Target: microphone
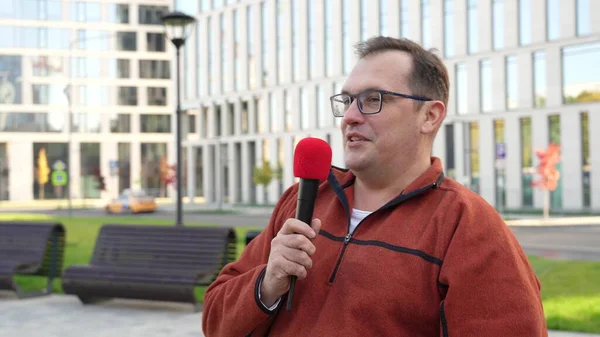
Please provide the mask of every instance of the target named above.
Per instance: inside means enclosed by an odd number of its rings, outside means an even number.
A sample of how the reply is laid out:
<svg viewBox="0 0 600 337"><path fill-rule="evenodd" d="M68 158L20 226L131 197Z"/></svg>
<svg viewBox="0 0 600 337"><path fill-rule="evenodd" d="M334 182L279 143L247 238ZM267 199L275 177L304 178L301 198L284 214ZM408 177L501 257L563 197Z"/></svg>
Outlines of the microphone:
<svg viewBox="0 0 600 337"><path fill-rule="evenodd" d="M312 221L315 202L317 197L318 188L320 181L326 180L329 174L332 157L332 150L329 144L322 139L309 137L301 140L297 145L294 152L294 176L300 179L295 218L310 225ZM294 291L297 277L292 274L287 303L287 311L291 310Z"/></svg>

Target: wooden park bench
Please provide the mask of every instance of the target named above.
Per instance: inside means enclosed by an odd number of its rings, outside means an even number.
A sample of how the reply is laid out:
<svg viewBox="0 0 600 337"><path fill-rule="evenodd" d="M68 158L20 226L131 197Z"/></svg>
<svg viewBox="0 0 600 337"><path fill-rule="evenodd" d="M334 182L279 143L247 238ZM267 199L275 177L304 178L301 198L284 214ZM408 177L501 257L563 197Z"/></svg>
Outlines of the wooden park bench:
<svg viewBox="0 0 600 337"><path fill-rule="evenodd" d="M14 291L20 298L32 297L51 294L54 277L60 277L63 262L65 243L65 229L61 223L51 222L0 221L0 290ZM13 278L17 275L43 276L47 278L47 283L45 289L35 290L22 290Z"/></svg>
<svg viewBox="0 0 600 337"><path fill-rule="evenodd" d="M216 278L223 267L237 258L237 237L234 229L218 227L185 227L138 225L114 225L106 224L100 229L89 265L82 266L71 266L65 270L62 280L64 293L75 295L85 304L116 298L192 303L198 311L194 288L198 286L207 286Z"/></svg>

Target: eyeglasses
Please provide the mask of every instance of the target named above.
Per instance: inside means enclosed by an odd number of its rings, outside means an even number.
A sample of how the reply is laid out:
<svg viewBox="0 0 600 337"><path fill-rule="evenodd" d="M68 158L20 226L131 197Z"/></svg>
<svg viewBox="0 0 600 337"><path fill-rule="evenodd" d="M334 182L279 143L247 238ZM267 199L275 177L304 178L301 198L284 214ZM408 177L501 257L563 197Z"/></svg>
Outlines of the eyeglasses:
<svg viewBox="0 0 600 337"><path fill-rule="evenodd" d="M431 99L425 97L408 95L389 91L372 89L369 89L354 95L346 93L337 94L330 97L332 112L335 117L343 117L346 112L349 108L354 100L358 97L357 105L361 113L367 115L380 113L383 101L383 95L390 95L421 101L431 101Z"/></svg>

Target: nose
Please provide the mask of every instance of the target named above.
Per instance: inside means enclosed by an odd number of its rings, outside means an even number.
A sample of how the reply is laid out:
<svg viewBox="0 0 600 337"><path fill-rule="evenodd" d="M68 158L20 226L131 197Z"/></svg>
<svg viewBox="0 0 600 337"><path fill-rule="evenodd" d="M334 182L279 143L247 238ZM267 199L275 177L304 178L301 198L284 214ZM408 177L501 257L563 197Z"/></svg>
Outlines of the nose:
<svg viewBox="0 0 600 337"><path fill-rule="evenodd" d="M344 114L343 118L342 119L344 123L344 124L349 125L362 123L364 120L364 116L360 111L358 107L358 99L355 99L348 108Z"/></svg>

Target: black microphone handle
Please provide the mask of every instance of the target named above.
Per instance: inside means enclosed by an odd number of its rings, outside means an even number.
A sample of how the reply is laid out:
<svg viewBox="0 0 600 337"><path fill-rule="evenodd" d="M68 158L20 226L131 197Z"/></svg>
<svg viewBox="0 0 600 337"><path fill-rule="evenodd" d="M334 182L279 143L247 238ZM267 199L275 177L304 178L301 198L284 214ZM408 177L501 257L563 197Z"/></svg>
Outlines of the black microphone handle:
<svg viewBox="0 0 600 337"><path fill-rule="evenodd" d="M314 207L318 192L318 188L320 181L315 179L300 179L295 218L306 223L310 226L313 218ZM290 287L287 300L287 311L291 311L293 294L295 289L295 285L297 277L292 274L290 282Z"/></svg>

